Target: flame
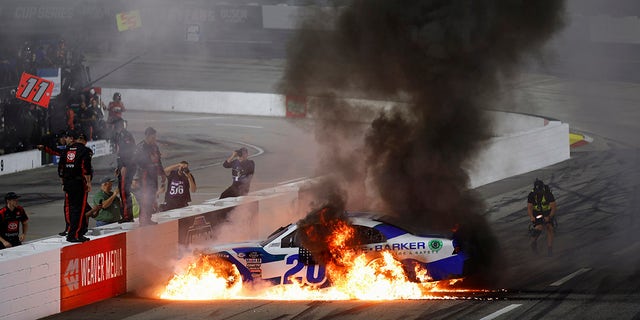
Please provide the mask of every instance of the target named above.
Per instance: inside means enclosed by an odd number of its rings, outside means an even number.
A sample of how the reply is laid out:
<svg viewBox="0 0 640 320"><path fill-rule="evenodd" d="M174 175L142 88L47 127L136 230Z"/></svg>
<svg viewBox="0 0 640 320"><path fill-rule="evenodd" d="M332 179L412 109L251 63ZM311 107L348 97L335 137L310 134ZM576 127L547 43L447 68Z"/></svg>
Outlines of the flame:
<svg viewBox="0 0 640 320"><path fill-rule="evenodd" d="M165 290L159 297L163 299L184 300L202 300L225 299L236 297L242 288L242 282L240 273L236 266L221 258L203 255L199 255L197 260L189 264L185 273L174 275L166 286Z"/></svg>
<svg viewBox="0 0 640 320"><path fill-rule="evenodd" d="M410 281L402 263L389 251L382 251L373 256L365 252L358 252L347 245L353 241L354 229L346 223L337 223L326 240L330 248L329 260L326 264L327 276L332 285L324 288L304 283L294 278L290 279L293 284L273 286L264 286L258 281L252 285L243 287L241 276L235 266L220 258L212 258L202 255L181 274L174 276L160 295L161 299L191 300L235 299L302 300L385 300L408 299L443 299L441 292L466 292L471 290L457 289L453 291L452 286L461 279L433 282L426 269L417 263L412 271L419 282Z"/></svg>

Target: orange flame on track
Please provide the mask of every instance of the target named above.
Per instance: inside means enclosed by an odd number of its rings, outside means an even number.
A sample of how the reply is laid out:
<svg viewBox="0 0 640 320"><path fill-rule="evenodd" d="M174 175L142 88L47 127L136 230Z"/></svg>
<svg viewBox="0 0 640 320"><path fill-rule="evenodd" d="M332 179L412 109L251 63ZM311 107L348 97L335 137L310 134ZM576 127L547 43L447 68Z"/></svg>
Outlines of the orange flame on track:
<svg viewBox="0 0 640 320"><path fill-rule="evenodd" d="M202 255L181 274L175 276L170 280L160 298L175 300L251 299L286 300L378 300L413 299L444 299L442 292L466 292L471 290L451 289L452 285L459 280L431 282L426 269L416 265L413 271L418 282L409 280L402 263L387 250L372 256L352 249L347 246L354 234L354 229L346 223L336 224L335 231L326 239L330 249L330 258L326 265L327 277L331 283L331 287L323 288L303 283L297 279L290 279L293 283L288 285L262 286L260 282L244 287L240 274L235 266L220 258L214 258Z"/></svg>

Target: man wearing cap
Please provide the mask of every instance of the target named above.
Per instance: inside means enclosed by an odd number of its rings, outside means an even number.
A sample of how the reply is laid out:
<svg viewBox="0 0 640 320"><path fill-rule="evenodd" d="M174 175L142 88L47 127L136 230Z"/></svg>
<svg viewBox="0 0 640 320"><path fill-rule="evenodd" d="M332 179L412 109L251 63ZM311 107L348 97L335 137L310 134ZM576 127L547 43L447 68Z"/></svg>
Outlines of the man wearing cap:
<svg viewBox="0 0 640 320"><path fill-rule="evenodd" d="M248 150L243 147L232 153L228 159L223 163L223 167L232 169L232 177L233 181L231 186L229 187L221 194L220 199L231 197L243 196L248 194L255 167L254 161L248 159Z"/></svg>
<svg viewBox="0 0 640 320"><path fill-rule="evenodd" d="M60 156L66 148L70 145L74 143L74 136L73 132L63 130L55 135L58 139L55 146L49 145L37 145L37 149L51 155L56 156Z"/></svg>
<svg viewBox="0 0 640 320"><path fill-rule="evenodd" d="M21 245L25 238L28 228L28 217L23 207L18 205L18 199L20 196L13 192L9 192L5 196L6 205L0 211L0 249L18 246ZM22 225L22 232L20 232L20 225Z"/></svg>
<svg viewBox="0 0 640 320"><path fill-rule="evenodd" d="M87 230L87 218L84 213L88 211L87 204L88 193L91 191L91 183L93 174L92 161L92 157L93 153L91 149L85 146L86 140L84 134L78 134L74 133L76 141L67 148L61 156L58 166L58 174L62 178L63 188L65 192L65 219L69 226L67 232L66 237L68 242L82 242L90 240L84 236Z"/></svg>
<svg viewBox="0 0 640 320"><path fill-rule="evenodd" d="M151 220L152 214L157 210L158 177L162 178L162 186L165 186L166 178L161 160L161 155L158 147L156 143L156 130L149 126L145 131L145 138L137 146L135 156L135 161L138 168L138 173L140 181L141 198L138 198L140 205L140 215L139 220L141 226L157 224Z"/></svg>
<svg viewBox="0 0 640 320"><path fill-rule="evenodd" d="M122 206L117 191L112 190L113 183L115 179L107 176L102 178L100 181L100 190L94 195L93 202L94 207L101 205L101 208L95 217L97 227L117 222L121 219L121 214Z"/></svg>

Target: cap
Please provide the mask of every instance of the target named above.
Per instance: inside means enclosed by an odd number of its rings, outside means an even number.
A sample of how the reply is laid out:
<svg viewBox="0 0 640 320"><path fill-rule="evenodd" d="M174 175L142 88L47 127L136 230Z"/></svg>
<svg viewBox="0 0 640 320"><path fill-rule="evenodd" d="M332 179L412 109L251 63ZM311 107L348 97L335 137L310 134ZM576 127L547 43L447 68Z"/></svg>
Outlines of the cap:
<svg viewBox="0 0 640 320"><path fill-rule="evenodd" d="M73 130L70 130L66 131L66 132L65 136L70 137L74 139L76 139L77 138L79 133L77 131Z"/></svg>
<svg viewBox="0 0 640 320"><path fill-rule="evenodd" d="M100 184L103 184L109 182L113 182L116 180L112 177L107 176L103 177L100 181Z"/></svg>
<svg viewBox="0 0 640 320"><path fill-rule="evenodd" d="M11 200L20 198L21 197L14 192L8 192L5 196L5 200Z"/></svg>
<svg viewBox="0 0 640 320"><path fill-rule="evenodd" d="M81 139L86 141L87 139L85 134L84 133L80 133L76 135L75 139Z"/></svg>

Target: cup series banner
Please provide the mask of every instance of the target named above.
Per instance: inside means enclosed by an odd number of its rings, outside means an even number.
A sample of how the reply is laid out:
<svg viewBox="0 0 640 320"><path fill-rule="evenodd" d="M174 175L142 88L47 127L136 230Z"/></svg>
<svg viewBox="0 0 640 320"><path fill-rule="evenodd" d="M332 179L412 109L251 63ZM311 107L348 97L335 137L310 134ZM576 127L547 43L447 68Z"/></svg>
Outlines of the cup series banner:
<svg viewBox="0 0 640 320"><path fill-rule="evenodd" d="M61 298L60 307L61 312L69 310L126 293L126 232L116 235L89 241L84 243L71 245L61 248L61 263L60 294Z"/></svg>

